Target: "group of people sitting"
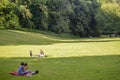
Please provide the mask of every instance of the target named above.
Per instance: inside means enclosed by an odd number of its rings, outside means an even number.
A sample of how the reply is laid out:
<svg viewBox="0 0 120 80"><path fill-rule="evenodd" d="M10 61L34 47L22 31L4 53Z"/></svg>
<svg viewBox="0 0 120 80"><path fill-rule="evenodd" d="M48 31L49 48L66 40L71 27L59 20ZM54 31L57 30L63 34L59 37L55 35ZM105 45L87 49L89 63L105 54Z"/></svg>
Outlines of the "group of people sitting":
<svg viewBox="0 0 120 80"><path fill-rule="evenodd" d="M23 76L25 75L28 76L34 75L39 73L39 71L38 70L34 71L28 70L28 64L23 62L22 62L17 71L17 74Z"/></svg>
<svg viewBox="0 0 120 80"><path fill-rule="evenodd" d="M39 57L47 57L47 54L46 56L41 48L39 54L35 55L34 56L31 49L30 52L30 57L36 56Z"/></svg>

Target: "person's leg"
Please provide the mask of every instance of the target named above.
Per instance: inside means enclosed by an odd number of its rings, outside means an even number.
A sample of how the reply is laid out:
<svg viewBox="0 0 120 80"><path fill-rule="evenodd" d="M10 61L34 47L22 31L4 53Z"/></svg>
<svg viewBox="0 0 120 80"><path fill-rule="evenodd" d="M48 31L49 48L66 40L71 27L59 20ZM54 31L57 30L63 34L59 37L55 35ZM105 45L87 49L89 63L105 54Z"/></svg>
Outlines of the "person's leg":
<svg viewBox="0 0 120 80"><path fill-rule="evenodd" d="M31 73L34 75L39 73L39 71L37 70L34 72Z"/></svg>
<svg viewBox="0 0 120 80"><path fill-rule="evenodd" d="M23 72L25 73L23 74L32 73L32 71L28 70L27 70Z"/></svg>
<svg viewBox="0 0 120 80"><path fill-rule="evenodd" d="M29 74L34 75L39 73L39 71L37 69L35 72L28 70L27 70L23 72L19 75L23 75L21 76Z"/></svg>

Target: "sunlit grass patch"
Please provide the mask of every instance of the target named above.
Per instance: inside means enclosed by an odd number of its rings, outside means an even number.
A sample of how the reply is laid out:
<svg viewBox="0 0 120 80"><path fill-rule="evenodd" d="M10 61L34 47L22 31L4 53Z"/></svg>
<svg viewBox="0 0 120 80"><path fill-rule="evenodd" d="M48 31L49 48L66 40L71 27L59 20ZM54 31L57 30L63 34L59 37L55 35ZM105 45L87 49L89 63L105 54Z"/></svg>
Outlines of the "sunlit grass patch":
<svg viewBox="0 0 120 80"><path fill-rule="evenodd" d="M120 42L118 41L111 41L109 42L86 42L70 43L58 43L50 45L12 45L0 46L0 55L1 53L0 57L29 57L29 51L32 50L33 52L33 54L39 54L40 49L42 48L44 51L48 56L49 57L64 57L79 56L92 56L96 55L94 56L99 55L119 55L120 53Z"/></svg>

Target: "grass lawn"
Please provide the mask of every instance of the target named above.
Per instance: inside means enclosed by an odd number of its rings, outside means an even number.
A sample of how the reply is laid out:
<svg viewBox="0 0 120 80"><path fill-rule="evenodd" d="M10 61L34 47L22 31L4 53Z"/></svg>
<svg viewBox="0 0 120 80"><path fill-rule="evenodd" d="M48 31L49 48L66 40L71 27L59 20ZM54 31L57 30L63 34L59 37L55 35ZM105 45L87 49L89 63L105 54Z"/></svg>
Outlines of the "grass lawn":
<svg viewBox="0 0 120 80"><path fill-rule="evenodd" d="M42 59L36 58L21 58L23 57L15 58L0 58L0 65L1 63L0 70L0 79L3 80L120 80L119 73L120 75L120 56L116 55L117 56L101 56L77 57L58 58L46 58ZM9 74L8 73L12 71L16 71L18 66L21 61L25 61L28 62L31 70L35 70L37 69L41 72L37 75L35 75L31 77L29 77L23 76L25 77L17 76L13 76Z"/></svg>
<svg viewBox="0 0 120 80"><path fill-rule="evenodd" d="M120 80L119 73L120 75L120 38L100 38L80 39L66 39L58 38L60 39L51 36L42 34L27 32L9 30L5 31L6 30L0 30L0 65L0 79L3 80ZM33 75L35 76L29 77L14 76L7 74L12 71L16 71L19 65L22 61L28 62L29 65L31 70L35 70L37 69L41 72L37 75ZM40 58L36 57L30 58L29 55L29 50L33 50L33 54L38 54L41 47L48 56L47 58Z"/></svg>

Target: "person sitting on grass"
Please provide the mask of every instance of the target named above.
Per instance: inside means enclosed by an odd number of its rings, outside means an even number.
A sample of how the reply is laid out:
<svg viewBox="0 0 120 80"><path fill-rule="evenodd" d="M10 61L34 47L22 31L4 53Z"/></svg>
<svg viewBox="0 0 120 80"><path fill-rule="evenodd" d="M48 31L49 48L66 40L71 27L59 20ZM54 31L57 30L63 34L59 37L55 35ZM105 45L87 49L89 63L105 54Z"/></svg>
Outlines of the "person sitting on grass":
<svg viewBox="0 0 120 80"><path fill-rule="evenodd" d="M30 57L32 57L33 56L32 51L31 49L30 51L29 54L30 52Z"/></svg>
<svg viewBox="0 0 120 80"><path fill-rule="evenodd" d="M38 55L34 55L36 56L41 57L47 57L47 54L46 56L41 48L40 51Z"/></svg>
<svg viewBox="0 0 120 80"><path fill-rule="evenodd" d="M25 63L22 62L18 69L17 73L19 74L17 75L25 76L23 75L30 76L36 74L38 74L38 70L35 71L35 72L28 70L28 65L29 64Z"/></svg>
<svg viewBox="0 0 120 80"><path fill-rule="evenodd" d="M47 54L46 56L41 48L40 50L40 57L47 57Z"/></svg>

